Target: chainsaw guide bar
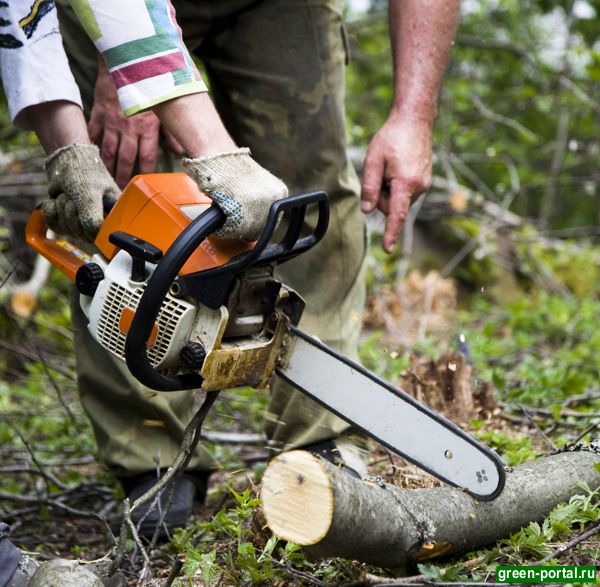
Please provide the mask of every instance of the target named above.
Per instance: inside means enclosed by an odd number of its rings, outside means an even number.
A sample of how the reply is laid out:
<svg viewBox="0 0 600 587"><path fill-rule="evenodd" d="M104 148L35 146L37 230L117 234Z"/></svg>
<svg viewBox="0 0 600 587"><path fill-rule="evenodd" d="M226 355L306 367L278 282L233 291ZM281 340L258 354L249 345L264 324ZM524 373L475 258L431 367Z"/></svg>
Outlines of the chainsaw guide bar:
<svg viewBox="0 0 600 587"><path fill-rule="evenodd" d="M309 396L391 450L448 484L464 489L480 500L493 500L503 489L505 478L503 463L493 451L463 431L455 424L351 360L292 326L287 341L289 349L285 362L275 371L282 379Z"/></svg>

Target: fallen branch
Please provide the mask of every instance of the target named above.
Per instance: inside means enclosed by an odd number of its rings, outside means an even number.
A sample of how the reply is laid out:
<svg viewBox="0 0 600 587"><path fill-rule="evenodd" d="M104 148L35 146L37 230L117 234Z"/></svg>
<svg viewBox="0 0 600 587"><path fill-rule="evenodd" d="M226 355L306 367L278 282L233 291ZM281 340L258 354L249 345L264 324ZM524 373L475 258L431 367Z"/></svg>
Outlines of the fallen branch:
<svg viewBox="0 0 600 587"><path fill-rule="evenodd" d="M593 488L600 486L600 473L594 466L600 459L600 455L588 449L557 454L525 464L507 473L506 485L502 494L492 502L479 502L461 490L445 487L414 490L352 478L331 464L307 452L297 451L282 454L272 461L264 474L261 496L267 524L276 536L305 547L306 552L315 557L343 557L386 567L393 567L479 548L512 534L533 521L541 521L558 504L566 501L581 491L575 484L583 481Z"/></svg>

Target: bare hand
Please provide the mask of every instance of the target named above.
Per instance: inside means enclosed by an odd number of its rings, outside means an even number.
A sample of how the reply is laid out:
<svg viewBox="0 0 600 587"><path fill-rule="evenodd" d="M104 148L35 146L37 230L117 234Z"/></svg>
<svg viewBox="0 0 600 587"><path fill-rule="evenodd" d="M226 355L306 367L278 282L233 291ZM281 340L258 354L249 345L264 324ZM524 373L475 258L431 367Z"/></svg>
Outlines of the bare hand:
<svg viewBox="0 0 600 587"><path fill-rule="evenodd" d="M391 252L407 215L411 203L429 188L431 181L432 155L432 127L424 121L403 119L397 116L391 115L383 126L372 139L367 152L362 180L361 207L363 212L368 213L378 207L387 217L383 239L383 247L386 252Z"/></svg>

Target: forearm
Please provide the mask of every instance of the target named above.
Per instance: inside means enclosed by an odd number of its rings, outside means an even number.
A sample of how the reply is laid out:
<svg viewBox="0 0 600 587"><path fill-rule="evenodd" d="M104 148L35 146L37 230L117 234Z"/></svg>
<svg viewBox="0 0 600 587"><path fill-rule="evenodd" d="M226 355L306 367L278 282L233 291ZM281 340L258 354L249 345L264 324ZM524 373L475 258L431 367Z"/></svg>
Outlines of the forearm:
<svg viewBox="0 0 600 587"><path fill-rule="evenodd" d="M81 108L74 103L62 100L58 100L29 107L24 111L30 126L34 130L47 155L62 147L75 143L90 143L86 123Z"/></svg>
<svg viewBox="0 0 600 587"><path fill-rule="evenodd" d="M389 0L389 15L394 67L394 98L391 113L392 117L415 119L433 126L437 112L437 101L441 83L447 63L457 27L459 12L459 0Z"/></svg>
<svg viewBox="0 0 600 587"><path fill-rule="evenodd" d="M236 144L225 129L213 104L207 93L198 93L176 98L156 105L153 109L163 125L175 138L181 145L188 156L192 158L230 151L236 148Z"/></svg>

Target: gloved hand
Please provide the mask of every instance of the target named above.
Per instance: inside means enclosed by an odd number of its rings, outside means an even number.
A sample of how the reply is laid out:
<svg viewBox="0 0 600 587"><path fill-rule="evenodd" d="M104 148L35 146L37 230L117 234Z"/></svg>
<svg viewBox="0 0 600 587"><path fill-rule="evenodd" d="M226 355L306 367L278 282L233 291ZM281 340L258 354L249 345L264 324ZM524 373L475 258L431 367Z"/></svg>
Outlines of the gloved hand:
<svg viewBox="0 0 600 587"><path fill-rule="evenodd" d="M121 192L101 160L98 146L91 144L73 144L56 150L45 161L45 168L48 178L50 200L46 200L41 204L44 218L49 228L59 233L93 241L103 221L103 196L118 197Z"/></svg>
<svg viewBox="0 0 600 587"><path fill-rule="evenodd" d="M274 201L288 197L288 190L284 183L254 161L248 148L242 148L235 151L193 159L185 158L181 162L201 188L227 215L226 224L215 234L227 238L242 238L254 241L260 234L266 222L270 206Z"/></svg>

